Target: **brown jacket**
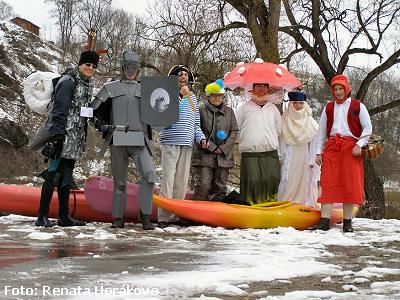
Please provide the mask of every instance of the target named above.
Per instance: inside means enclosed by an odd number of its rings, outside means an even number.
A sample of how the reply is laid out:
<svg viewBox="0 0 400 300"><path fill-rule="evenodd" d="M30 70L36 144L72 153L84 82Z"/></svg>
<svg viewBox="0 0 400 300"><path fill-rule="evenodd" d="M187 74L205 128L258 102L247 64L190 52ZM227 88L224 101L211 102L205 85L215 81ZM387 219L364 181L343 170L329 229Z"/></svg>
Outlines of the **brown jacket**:
<svg viewBox="0 0 400 300"><path fill-rule="evenodd" d="M219 108L215 107L207 101L200 109L200 116L201 128L207 139L209 138L209 145L208 149L203 149L199 146L194 146L192 160L192 166L199 167L199 166L214 167L232 168L234 163L233 158L233 149L235 144L237 143L238 127L235 115L232 109L224 104ZM228 136L225 141L218 141L216 135L218 130L224 130ZM218 154L212 153L218 148L222 150L223 154Z"/></svg>

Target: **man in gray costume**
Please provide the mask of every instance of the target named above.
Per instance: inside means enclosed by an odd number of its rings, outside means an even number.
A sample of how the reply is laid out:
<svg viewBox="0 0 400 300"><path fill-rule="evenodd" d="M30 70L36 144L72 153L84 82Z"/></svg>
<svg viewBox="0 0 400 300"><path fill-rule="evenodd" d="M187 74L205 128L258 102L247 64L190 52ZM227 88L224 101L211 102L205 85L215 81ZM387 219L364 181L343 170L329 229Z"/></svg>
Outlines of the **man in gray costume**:
<svg viewBox="0 0 400 300"><path fill-rule="evenodd" d="M127 172L129 160L129 157L133 158L136 167L140 172L142 179L140 183L139 200L140 213L139 217L144 230L153 230L154 228L150 221L149 216L152 209L153 188L156 180L156 175L153 158L154 151L150 142L151 136L151 129L148 125L141 121L141 86L137 79L139 68L139 57L135 52L129 51L125 51L122 56L121 63L121 75L119 80L109 82L104 85L95 97L91 105L94 109L95 123L95 127L103 133L103 137L106 139L105 143L110 145L112 168L114 183L113 206L112 215L115 219L111 227L114 228L124 228L124 214L126 203Z"/></svg>

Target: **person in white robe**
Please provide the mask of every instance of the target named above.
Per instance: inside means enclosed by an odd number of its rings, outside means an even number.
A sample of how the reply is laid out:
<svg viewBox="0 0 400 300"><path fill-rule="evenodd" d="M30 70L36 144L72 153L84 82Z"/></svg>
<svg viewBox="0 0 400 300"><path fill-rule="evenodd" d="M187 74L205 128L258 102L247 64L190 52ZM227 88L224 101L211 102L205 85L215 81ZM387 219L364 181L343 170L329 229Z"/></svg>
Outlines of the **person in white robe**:
<svg viewBox="0 0 400 300"><path fill-rule="evenodd" d="M317 202L318 196L318 183L320 175L320 167L315 163L315 159L317 148L317 143L318 123L312 118L312 110L306 102L306 94L302 92L288 92L289 100L288 108L283 115L282 133L280 137L280 151L282 164L281 171L281 179L278 190L278 201L288 201L312 207L319 207Z"/></svg>

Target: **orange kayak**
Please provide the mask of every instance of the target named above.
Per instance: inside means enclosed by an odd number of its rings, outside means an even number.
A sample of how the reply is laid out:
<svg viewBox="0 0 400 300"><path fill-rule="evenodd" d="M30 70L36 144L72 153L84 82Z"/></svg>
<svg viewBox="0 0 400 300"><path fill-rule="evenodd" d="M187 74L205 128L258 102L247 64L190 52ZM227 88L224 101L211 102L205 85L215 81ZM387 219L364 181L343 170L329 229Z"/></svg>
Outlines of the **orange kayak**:
<svg viewBox="0 0 400 300"><path fill-rule="evenodd" d="M168 199L154 194L153 200L155 205L173 213L180 217L211 226L217 226L227 228L263 228L290 227L301 230L306 229L313 225L318 223L320 219L320 210L289 202L271 202L260 205L247 206L217 202ZM343 220L342 208L332 209L331 223L337 223Z"/></svg>
<svg viewBox="0 0 400 300"><path fill-rule="evenodd" d="M41 189L42 188L19 185L10 185L0 184L0 212L29 216L37 216L40 201ZM109 222L113 221L110 215L101 214L93 209L88 203L85 198L84 191L82 190L75 190L76 206L74 217L79 220L90 221ZM58 217L58 200L57 193L55 190L51 203L49 213L49 217L56 218ZM74 193L71 191L69 202L69 210L71 214L74 210Z"/></svg>

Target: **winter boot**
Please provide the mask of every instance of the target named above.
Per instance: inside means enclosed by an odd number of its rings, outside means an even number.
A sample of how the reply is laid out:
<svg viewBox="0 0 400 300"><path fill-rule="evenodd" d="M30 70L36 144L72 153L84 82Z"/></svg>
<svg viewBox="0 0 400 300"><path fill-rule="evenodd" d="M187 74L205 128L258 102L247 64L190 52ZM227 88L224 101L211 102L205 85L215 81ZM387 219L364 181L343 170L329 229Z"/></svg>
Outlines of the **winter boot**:
<svg viewBox="0 0 400 300"><path fill-rule="evenodd" d="M85 226L87 222L79 221L73 218L68 215L65 216L59 216L58 221L58 226L64 227L79 226Z"/></svg>
<svg viewBox="0 0 400 300"><path fill-rule="evenodd" d="M344 219L343 222L343 232L353 232L352 221L351 219Z"/></svg>
<svg viewBox="0 0 400 300"><path fill-rule="evenodd" d="M141 210L140 209L139 219L142 224L144 230L153 230L155 229L153 225L150 221L149 215L147 214L143 214Z"/></svg>
<svg viewBox="0 0 400 300"><path fill-rule="evenodd" d="M321 230L326 231L330 229L329 218L321 218L319 223L315 225L310 227L309 230Z"/></svg>
<svg viewBox="0 0 400 300"><path fill-rule="evenodd" d="M111 226L111 228L124 228L124 218L122 217L123 218L118 218L114 220Z"/></svg>
<svg viewBox="0 0 400 300"><path fill-rule="evenodd" d="M52 227L56 225L56 223L54 222L50 222L50 221L47 216L39 216L36 221L35 224L36 226L41 227Z"/></svg>

